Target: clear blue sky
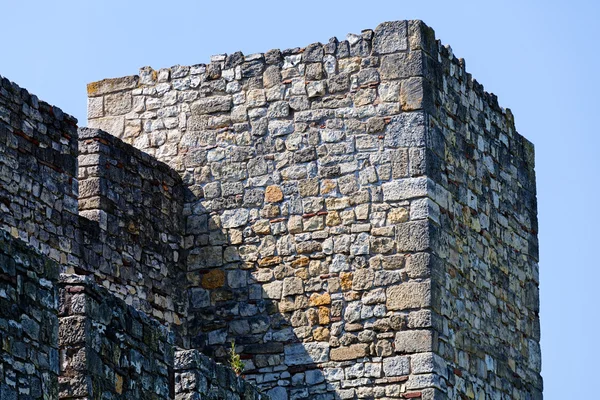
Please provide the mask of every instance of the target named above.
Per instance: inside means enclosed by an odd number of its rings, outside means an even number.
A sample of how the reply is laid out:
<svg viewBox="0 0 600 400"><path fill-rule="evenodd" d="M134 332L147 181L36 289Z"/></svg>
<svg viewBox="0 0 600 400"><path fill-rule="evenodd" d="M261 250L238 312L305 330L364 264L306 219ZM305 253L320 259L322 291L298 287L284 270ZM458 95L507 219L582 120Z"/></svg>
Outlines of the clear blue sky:
<svg viewBox="0 0 600 400"><path fill-rule="evenodd" d="M543 371L546 399L598 398L595 367L600 356L596 338L599 326L600 271L597 250L600 225L598 214L600 159L600 141L597 128L600 103L598 40L600 36L600 7L593 1L411 1L295 1L291 2L209 1L32 1L0 0L0 73L79 119L81 127L85 125L86 105L86 83L105 78L136 74L140 66L150 65L156 68L208 62L210 55L240 50L247 54L278 48L299 47L375 27L384 20L421 19L435 29L437 37L453 48L455 56L466 58L467 69L489 91L498 95L500 104L513 110L518 130L535 144L539 210Z"/></svg>

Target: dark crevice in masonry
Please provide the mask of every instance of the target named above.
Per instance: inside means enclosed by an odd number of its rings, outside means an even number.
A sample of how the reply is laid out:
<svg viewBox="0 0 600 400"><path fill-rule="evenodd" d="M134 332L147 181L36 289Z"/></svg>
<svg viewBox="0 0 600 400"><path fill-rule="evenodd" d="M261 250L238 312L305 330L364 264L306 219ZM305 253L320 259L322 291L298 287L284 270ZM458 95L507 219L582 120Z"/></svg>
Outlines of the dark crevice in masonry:
<svg viewBox="0 0 600 400"><path fill-rule="evenodd" d="M11 249L18 269L6 258L0 274L0 305L31 295L22 307L0 308L0 398L84 398L129 399L260 398L254 385L273 400L381 398L417 398L428 400L464 398L541 399L535 184L532 146L514 130L513 116L464 71L464 63L436 41L432 30L419 21L395 21L329 43L247 56L237 53L212 57L210 64L155 70L142 68L139 75L89 84L89 128L76 129L74 120L3 79L0 97L0 209L6 242L26 241L34 250L35 263ZM244 380L213 360L226 362L232 340L245 365ZM36 355L39 362L20 367L27 354ZM53 327L38 335L42 317ZM0 235L0 257L5 246Z"/></svg>

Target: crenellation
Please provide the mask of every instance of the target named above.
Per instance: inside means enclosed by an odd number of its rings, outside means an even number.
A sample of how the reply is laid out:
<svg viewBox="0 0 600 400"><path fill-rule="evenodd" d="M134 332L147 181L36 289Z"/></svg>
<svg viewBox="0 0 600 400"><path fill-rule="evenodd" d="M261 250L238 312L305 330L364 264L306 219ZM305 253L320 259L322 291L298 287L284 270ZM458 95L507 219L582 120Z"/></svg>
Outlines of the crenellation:
<svg viewBox="0 0 600 400"><path fill-rule="evenodd" d="M537 220L533 145L516 132L513 115L466 72L465 62L436 40L433 30L420 21L392 21L339 40L248 55L240 53L213 55L207 64L140 69L139 74L88 84L88 128L77 129L74 120L4 80L0 97L0 132L6 157L0 157L2 227L9 242L26 241L41 260L54 259L63 275L49 279L30 273L38 285L60 292L58 304L45 310L59 333L38 344L27 342L33 350L62 355L52 364L56 374L48 378L58 398L139 398L190 399L205 396L256 399L418 398L425 399L483 398L541 399ZM244 366L244 380L209 358L227 363L232 341ZM12 370L0 369L9 383L15 380ZM33 383L43 366L36 366L30 375Z"/></svg>

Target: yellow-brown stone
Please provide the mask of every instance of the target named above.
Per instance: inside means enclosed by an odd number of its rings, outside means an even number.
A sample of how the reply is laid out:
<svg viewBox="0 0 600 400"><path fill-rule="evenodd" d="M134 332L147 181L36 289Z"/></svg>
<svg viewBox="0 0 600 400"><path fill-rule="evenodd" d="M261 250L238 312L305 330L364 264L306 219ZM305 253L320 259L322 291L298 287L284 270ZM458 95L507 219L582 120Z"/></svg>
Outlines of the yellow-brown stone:
<svg viewBox="0 0 600 400"><path fill-rule="evenodd" d="M282 259L280 256L269 256L263 258L258 261L259 266L262 267L267 267L277 265L281 263Z"/></svg>
<svg viewBox="0 0 600 400"><path fill-rule="evenodd" d="M252 229L255 233L260 234L270 234L271 232L270 222L269 221L265 219L261 219L256 222L252 225Z"/></svg>
<svg viewBox="0 0 600 400"><path fill-rule="evenodd" d="M325 293L321 295L317 293L314 293L310 296L309 301L309 305L312 306L320 306L324 305L331 304L331 298L329 293Z"/></svg>
<svg viewBox="0 0 600 400"><path fill-rule="evenodd" d="M308 269L306 268L298 268L294 273L295 276L300 278L304 280L307 280L309 277Z"/></svg>
<svg viewBox="0 0 600 400"><path fill-rule="evenodd" d="M274 203L281 202L283 199L283 193L280 187L275 185L271 185L266 188L265 195L265 201L270 203Z"/></svg>
<svg viewBox="0 0 600 400"><path fill-rule="evenodd" d="M343 291L350 290L352 287L353 274L351 273L342 272L341 274L340 272L340 285Z"/></svg>
<svg viewBox="0 0 600 400"><path fill-rule="evenodd" d="M317 341L328 341L330 337L330 331L328 328L322 327L317 327L313 332L313 338Z"/></svg>
<svg viewBox="0 0 600 400"><path fill-rule="evenodd" d="M215 269L210 271L202 276L201 284L203 288L208 289L215 289L223 286L225 282L225 275L224 271Z"/></svg>
<svg viewBox="0 0 600 400"><path fill-rule="evenodd" d="M368 344L364 344L354 344L346 347L342 347L331 349L330 354L330 359L334 361L344 361L351 360L363 357L367 355Z"/></svg>
<svg viewBox="0 0 600 400"><path fill-rule="evenodd" d="M331 211L327 214L326 219L326 225L329 226L336 226L342 223L342 221L337 211Z"/></svg>
<svg viewBox="0 0 600 400"><path fill-rule="evenodd" d="M291 266L295 268L299 268L308 266L310 261L310 260L308 257L304 256L300 256L300 257L293 261L292 260Z"/></svg>
<svg viewBox="0 0 600 400"><path fill-rule="evenodd" d="M328 180L324 180L321 184L321 194L327 194L333 192L336 188L336 181L327 179Z"/></svg>
<svg viewBox="0 0 600 400"><path fill-rule="evenodd" d="M323 307L319 307L318 314L318 316L319 324L324 325L326 325L330 323L330 311L328 307L322 306Z"/></svg>
<svg viewBox="0 0 600 400"><path fill-rule="evenodd" d="M115 389L116 393L121 394L123 393L123 377L118 374L115 374Z"/></svg>
<svg viewBox="0 0 600 400"><path fill-rule="evenodd" d="M395 208L389 211L388 213L387 220L388 224L395 224L404 222L408 221L409 217L409 214L407 209L403 207L398 207L400 208Z"/></svg>

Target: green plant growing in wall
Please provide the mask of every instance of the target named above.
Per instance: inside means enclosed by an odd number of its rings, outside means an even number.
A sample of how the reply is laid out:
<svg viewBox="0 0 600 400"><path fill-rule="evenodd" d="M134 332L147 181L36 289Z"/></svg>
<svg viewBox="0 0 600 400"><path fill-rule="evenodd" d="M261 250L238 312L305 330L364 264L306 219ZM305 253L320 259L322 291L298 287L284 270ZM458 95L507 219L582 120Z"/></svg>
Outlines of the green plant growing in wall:
<svg viewBox="0 0 600 400"><path fill-rule="evenodd" d="M238 376L241 375L244 369L244 364L241 359L240 355L236 353L235 348L235 341L233 340L232 339L231 343L229 363L232 369Z"/></svg>

